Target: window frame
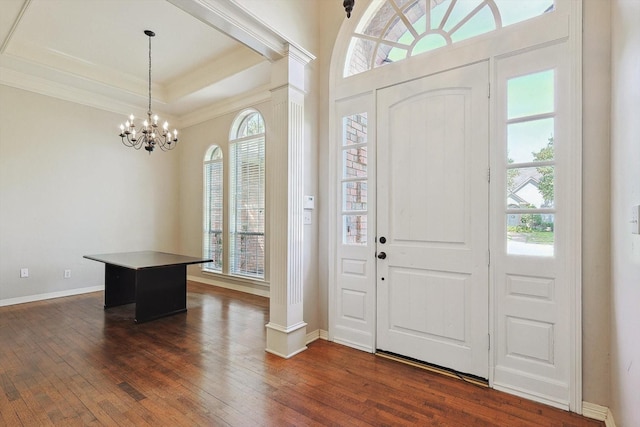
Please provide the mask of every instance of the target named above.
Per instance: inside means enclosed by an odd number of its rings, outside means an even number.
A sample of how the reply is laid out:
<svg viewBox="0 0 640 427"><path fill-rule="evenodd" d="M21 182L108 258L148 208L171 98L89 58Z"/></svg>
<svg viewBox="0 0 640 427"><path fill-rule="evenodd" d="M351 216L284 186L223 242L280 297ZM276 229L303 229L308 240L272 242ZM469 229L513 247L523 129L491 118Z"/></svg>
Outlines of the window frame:
<svg viewBox="0 0 640 427"><path fill-rule="evenodd" d="M229 138L229 177L228 230L226 234L228 238L227 251L227 273L232 276L264 281L266 277L266 172L266 146L265 125L263 116L256 109L247 109L238 114L231 127ZM259 157L246 160L258 162L257 180L260 182L245 184L245 190L250 191L246 186L251 186L253 191L258 190L261 201L258 206L242 207L242 201L237 199L239 194L238 183L239 175L238 164L238 148L256 145L249 148ZM250 129L251 122L254 118L258 119L257 129ZM255 268L248 267L242 268L241 265L245 265L252 260L255 264ZM251 217L245 221L238 219L245 213ZM242 245L253 245L255 251L250 247L246 246L242 250ZM238 231L239 227L248 229ZM255 217L261 218L256 223ZM255 257L248 256L253 252Z"/></svg>
<svg viewBox="0 0 640 427"><path fill-rule="evenodd" d="M225 223L224 206L225 202L224 191L225 182L224 177L224 153L219 145L214 144L208 148L204 158L203 167L203 253L203 257L214 259L214 263L206 263L201 265L202 271L212 273L222 273L225 267L224 256L225 253L224 246L226 240L224 231L225 227ZM220 216L220 225L219 230L212 230L211 223L212 200L215 196L220 200L217 204L220 206L215 208ZM218 187L219 193L212 196L211 181L208 171L213 168L220 169L215 173L222 182ZM218 249L211 249L211 241L209 237L212 232L220 234L220 242L217 243ZM218 256L214 253L212 251L218 252Z"/></svg>

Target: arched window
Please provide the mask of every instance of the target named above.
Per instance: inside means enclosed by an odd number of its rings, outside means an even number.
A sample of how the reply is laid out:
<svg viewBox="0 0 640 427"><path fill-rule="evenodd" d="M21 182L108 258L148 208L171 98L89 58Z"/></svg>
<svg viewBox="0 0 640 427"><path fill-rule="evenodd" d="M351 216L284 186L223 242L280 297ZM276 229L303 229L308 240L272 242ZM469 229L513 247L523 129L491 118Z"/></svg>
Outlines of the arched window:
<svg viewBox="0 0 640 427"><path fill-rule="evenodd" d="M204 179L203 252L203 257L213 259L213 262L202 265L205 271L218 272L222 272L223 258L223 156L221 148L216 145L212 145L207 151L204 158L204 169L203 173Z"/></svg>
<svg viewBox="0 0 640 427"><path fill-rule="evenodd" d="M229 229L229 273L233 274L258 278L264 278L265 255L265 128L262 116L256 110L248 109L239 114L232 126L230 136L230 157L229 161L230 195L229 212L230 216Z"/></svg>
<svg viewBox="0 0 640 427"><path fill-rule="evenodd" d="M525 1L505 0L374 0L359 23L352 37L345 65L344 78L356 74L467 39L542 15L555 9L554 0L529 0Z"/></svg>

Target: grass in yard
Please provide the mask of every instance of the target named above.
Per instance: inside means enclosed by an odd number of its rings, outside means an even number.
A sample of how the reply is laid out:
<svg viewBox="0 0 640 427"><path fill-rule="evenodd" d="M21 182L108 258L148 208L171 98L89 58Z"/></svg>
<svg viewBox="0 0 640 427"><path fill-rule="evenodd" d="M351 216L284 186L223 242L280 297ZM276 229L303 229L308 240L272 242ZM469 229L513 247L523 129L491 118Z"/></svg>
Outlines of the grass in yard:
<svg viewBox="0 0 640 427"><path fill-rule="evenodd" d="M539 244L554 244L554 232L550 231L520 231L518 232L509 232L507 237L511 240L516 240L528 243Z"/></svg>

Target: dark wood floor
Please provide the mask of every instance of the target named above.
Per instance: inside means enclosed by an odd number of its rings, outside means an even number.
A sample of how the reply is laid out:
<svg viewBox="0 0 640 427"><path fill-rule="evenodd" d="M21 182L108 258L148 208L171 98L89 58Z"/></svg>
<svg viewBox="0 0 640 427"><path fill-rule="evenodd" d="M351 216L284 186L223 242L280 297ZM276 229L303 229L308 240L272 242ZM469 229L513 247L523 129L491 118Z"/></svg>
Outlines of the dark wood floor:
<svg viewBox="0 0 640 427"><path fill-rule="evenodd" d="M103 310L102 292L0 308L0 425L14 426L77 425L107 425L192 426L196 425L269 426L337 425L350 426L382 425L463 426L603 426L599 422L363 352L320 340L310 344L309 349L288 361L264 352L265 326L268 319L268 301L262 298L189 282L188 312L140 325L133 324L133 305Z"/></svg>

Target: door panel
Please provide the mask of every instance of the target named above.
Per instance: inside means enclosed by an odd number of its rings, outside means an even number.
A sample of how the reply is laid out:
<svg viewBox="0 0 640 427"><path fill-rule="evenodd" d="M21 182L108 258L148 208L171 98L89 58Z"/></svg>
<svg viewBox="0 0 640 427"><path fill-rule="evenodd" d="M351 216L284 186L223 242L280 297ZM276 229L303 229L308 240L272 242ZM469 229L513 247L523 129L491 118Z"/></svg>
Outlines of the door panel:
<svg viewBox="0 0 640 427"><path fill-rule="evenodd" d="M377 232L378 238L377 251L387 255L377 263L377 348L485 378L488 377L488 140L488 63L479 63L384 89L378 92Z"/></svg>

